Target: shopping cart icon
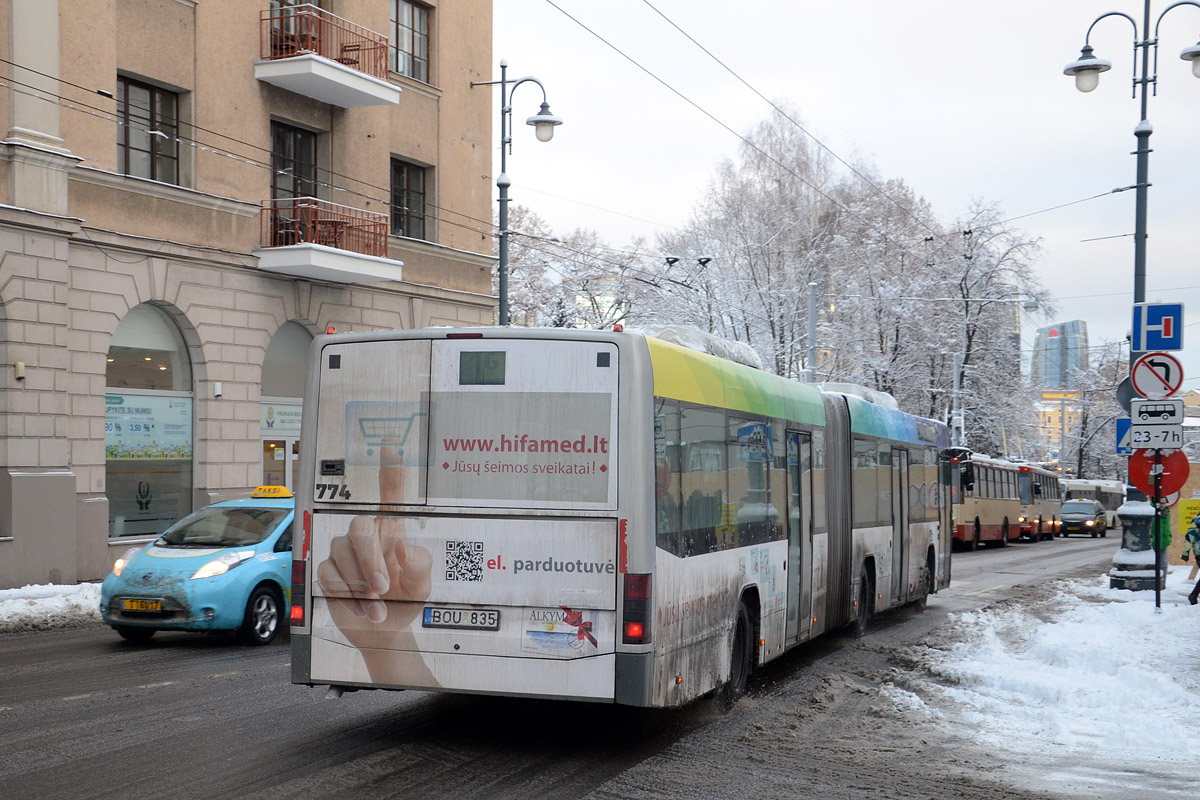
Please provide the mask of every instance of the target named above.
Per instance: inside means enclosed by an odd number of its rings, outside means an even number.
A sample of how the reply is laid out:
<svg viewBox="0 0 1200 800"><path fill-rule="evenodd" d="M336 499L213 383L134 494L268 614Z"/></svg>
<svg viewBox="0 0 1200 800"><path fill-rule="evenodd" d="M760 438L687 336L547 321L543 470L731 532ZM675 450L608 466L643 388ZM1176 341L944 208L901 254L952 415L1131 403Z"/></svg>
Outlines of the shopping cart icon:
<svg viewBox="0 0 1200 800"><path fill-rule="evenodd" d="M367 450L367 455L374 455L376 447L381 449L385 446L396 446L398 455L404 455L404 446L416 418L422 416L425 412L417 412L405 417L384 417L362 418L358 420L361 433L366 442Z"/></svg>
<svg viewBox="0 0 1200 800"><path fill-rule="evenodd" d="M412 462L412 457L420 458L423 418L429 413L420 402L373 402L355 401L347 404L345 433L348 464L363 466L379 466L379 452L389 450L400 456L406 456L406 450L410 455L403 460L407 463Z"/></svg>

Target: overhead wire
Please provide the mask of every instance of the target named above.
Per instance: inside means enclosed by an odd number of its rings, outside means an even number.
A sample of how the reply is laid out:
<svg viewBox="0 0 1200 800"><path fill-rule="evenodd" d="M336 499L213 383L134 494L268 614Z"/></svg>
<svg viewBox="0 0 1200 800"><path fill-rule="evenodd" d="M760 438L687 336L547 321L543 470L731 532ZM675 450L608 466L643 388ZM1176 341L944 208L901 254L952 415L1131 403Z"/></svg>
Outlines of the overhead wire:
<svg viewBox="0 0 1200 800"><path fill-rule="evenodd" d="M725 70L827 152L881 196L926 230L940 237L943 235L899 202L802 125L783 109L764 95L739 74L660 10L647 0L642 0L646 5ZM683 100L756 151L768 158L835 205L861 221L867 222L843 204L834 199L800 175L743 136L581 21L552 0L545 0L548 4ZM1077 200L999 220L996 224L1000 225L1124 191L1132 187L1122 187ZM607 212L624 216L629 215L607 209L591 206ZM646 220L638 220L657 224Z"/></svg>

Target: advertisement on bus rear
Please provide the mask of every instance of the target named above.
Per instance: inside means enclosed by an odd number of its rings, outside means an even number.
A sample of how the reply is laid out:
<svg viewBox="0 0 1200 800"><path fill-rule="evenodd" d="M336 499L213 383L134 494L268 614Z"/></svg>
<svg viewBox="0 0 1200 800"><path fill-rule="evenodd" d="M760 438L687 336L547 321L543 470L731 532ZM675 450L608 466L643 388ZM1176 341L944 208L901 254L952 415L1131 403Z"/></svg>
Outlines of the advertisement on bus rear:
<svg viewBox="0 0 1200 800"><path fill-rule="evenodd" d="M489 393L432 393L430 404L430 453L428 469L428 495L431 502L463 503L491 501L542 505L592 507L609 507L614 494L615 449L612 432L613 395L605 393L526 392Z"/></svg>
<svg viewBox="0 0 1200 800"><path fill-rule="evenodd" d="M491 677L486 670L473 675L458 674L467 667L454 654L575 661L614 652L617 571L614 521L601 519L537 521L499 518L425 517L333 514L318 514L313 517L312 556L315 567L313 622L312 677L329 680L366 679L376 683L432 687L483 684Z"/></svg>

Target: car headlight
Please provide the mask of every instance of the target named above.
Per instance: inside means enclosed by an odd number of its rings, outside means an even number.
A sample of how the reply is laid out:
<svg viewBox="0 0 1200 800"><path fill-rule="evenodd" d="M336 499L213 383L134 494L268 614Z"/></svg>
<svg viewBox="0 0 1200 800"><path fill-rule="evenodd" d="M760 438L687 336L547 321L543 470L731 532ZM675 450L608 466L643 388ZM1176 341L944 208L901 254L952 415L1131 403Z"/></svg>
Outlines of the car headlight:
<svg viewBox="0 0 1200 800"><path fill-rule="evenodd" d="M210 561L200 568L192 575L190 579L198 579L217 576L226 573L230 570L251 559L256 555L254 550L245 551L225 552Z"/></svg>
<svg viewBox="0 0 1200 800"><path fill-rule="evenodd" d="M1085 523L1086 526L1094 526L1095 522L1094 520L1086 520Z"/></svg>
<svg viewBox="0 0 1200 800"><path fill-rule="evenodd" d="M140 547L131 547L114 562L112 570L113 576L120 577L125 567L130 561L142 548Z"/></svg>
<svg viewBox="0 0 1200 800"><path fill-rule="evenodd" d="M1023 524L1027 521L1025 516L1019 516L1017 521L1021 524Z"/></svg>

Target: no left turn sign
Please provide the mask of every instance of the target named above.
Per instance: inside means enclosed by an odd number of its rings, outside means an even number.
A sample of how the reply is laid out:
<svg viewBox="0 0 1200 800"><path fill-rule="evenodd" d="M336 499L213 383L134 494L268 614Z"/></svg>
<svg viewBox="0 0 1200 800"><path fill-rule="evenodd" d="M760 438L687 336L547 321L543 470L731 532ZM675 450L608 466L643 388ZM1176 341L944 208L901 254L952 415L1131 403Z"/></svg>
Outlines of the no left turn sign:
<svg viewBox="0 0 1200 800"><path fill-rule="evenodd" d="M1135 363L1131 371L1132 384L1136 392L1147 399L1163 399L1173 396L1179 389L1183 380L1183 372L1180 362L1171 354L1160 352L1153 352L1142 355Z"/></svg>

